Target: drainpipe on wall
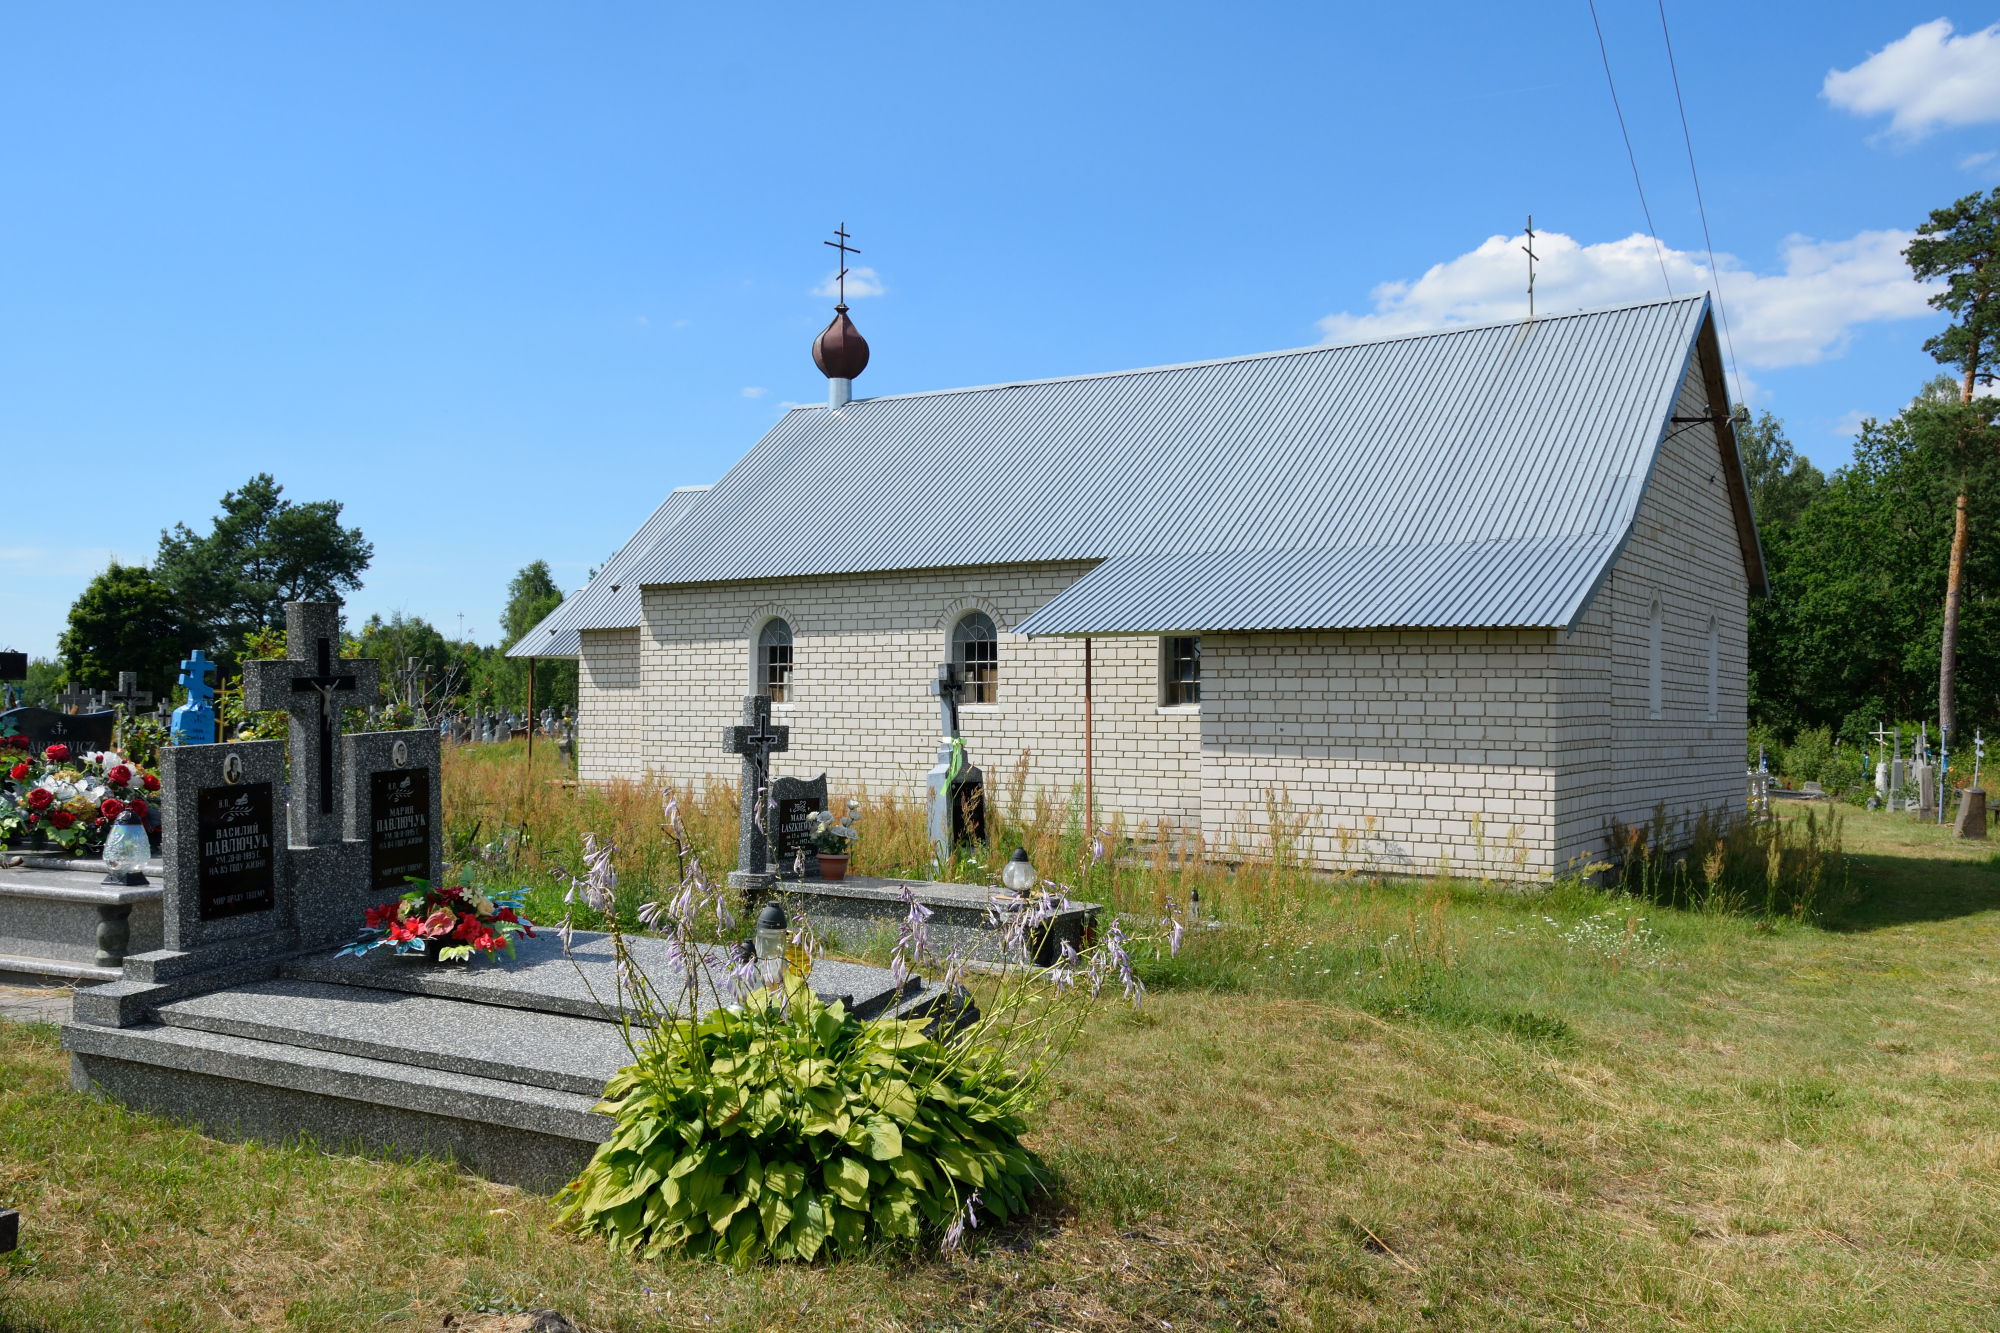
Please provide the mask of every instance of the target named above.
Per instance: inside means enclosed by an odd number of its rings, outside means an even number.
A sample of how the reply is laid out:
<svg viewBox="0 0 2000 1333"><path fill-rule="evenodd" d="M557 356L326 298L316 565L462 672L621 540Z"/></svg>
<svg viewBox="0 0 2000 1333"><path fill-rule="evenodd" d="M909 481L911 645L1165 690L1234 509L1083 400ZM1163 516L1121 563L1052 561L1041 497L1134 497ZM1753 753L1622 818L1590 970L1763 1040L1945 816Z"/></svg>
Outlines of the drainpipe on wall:
<svg viewBox="0 0 2000 1333"><path fill-rule="evenodd" d="M1092 640L1087 636L1084 640L1084 666L1083 685L1084 707L1084 777L1086 813L1086 837L1094 841L1095 835L1093 778L1094 773L1092 735Z"/></svg>

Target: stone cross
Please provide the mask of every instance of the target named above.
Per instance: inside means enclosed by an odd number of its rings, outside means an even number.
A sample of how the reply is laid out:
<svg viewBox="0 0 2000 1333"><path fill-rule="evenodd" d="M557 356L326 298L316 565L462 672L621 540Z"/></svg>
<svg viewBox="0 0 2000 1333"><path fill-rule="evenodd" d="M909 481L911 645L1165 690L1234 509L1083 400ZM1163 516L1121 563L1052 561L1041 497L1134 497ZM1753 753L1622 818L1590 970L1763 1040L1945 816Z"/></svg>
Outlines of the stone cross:
<svg viewBox="0 0 2000 1333"><path fill-rule="evenodd" d="M151 692L137 689L137 675L133 672L119 672L117 691L100 694L100 706L113 706L128 714L136 713L137 708L152 704L153 696Z"/></svg>
<svg viewBox="0 0 2000 1333"><path fill-rule="evenodd" d="M358 707L376 697L381 663L372 658L340 659L338 602L294 602L286 604L288 657L280 660L246 662L243 683L245 708L254 711L285 711L291 715L289 728L291 839L294 846L319 846L341 840L341 808L336 787L335 755L344 708Z"/></svg>
<svg viewBox="0 0 2000 1333"><path fill-rule="evenodd" d="M61 711L73 714L79 712L92 701L92 693L81 689L75 682L71 682L63 694L57 698Z"/></svg>
<svg viewBox="0 0 2000 1333"><path fill-rule="evenodd" d="M770 725L771 700L768 695L758 694L743 697L743 725L723 729L722 746L724 752L742 756L739 851L739 869L729 877L733 887L755 891L769 886L773 879L769 872L770 844L765 790L768 785L769 755L789 749L789 727Z"/></svg>

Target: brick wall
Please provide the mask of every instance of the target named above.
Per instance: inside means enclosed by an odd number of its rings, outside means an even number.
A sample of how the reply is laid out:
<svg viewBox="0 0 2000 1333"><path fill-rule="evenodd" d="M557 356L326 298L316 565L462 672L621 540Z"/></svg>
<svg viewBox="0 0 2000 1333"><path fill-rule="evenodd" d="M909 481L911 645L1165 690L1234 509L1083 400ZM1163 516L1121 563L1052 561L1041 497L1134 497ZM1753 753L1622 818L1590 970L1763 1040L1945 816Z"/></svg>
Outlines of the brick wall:
<svg viewBox="0 0 2000 1333"><path fill-rule="evenodd" d="M645 767L642 746L644 712L641 702L641 631L633 629L583 631L580 637L577 765L580 778L598 780L636 773Z"/></svg>
<svg viewBox="0 0 2000 1333"><path fill-rule="evenodd" d="M1704 811L1732 818L1743 808L1747 711L1747 583L1714 429L1702 424L1673 426L1639 510L1633 534L1575 635L1560 645L1564 662L1556 769L1556 840L1559 862L1605 855L1612 821L1636 826L1662 807L1670 823L1683 830ZM1704 417L1710 411L1698 365L1688 371L1673 416ZM1660 717L1652 717L1651 607L1661 606ZM1717 717L1709 719L1709 620L1716 621L1718 666Z"/></svg>
<svg viewBox="0 0 2000 1333"><path fill-rule="evenodd" d="M970 754L985 772L991 799L1003 800L1015 764L1027 753L1026 802L1039 790L1063 801L1083 782L1083 646L1080 642L1025 639L1006 631L1088 571L1091 561L1037 566L773 580L694 588L648 587L643 596L643 755L626 772L649 767L680 781L736 777L736 761L720 753L719 730L740 718L742 696L752 688L752 648L765 622L779 616L792 628L794 667L788 701L774 708L774 720L791 728L791 749L774 760L775 772L804 777L825 771L835 789L920 796L939 740L938 708L928 689L936 664L949 658L949 633L966 611L983 610L1001 630L999 698L995 704L964 706L960 718ZM1199 713L1159 707L1158 640L1097 640L1092 649L1095 796L1100 810L1192 829L1199 822Z"/></svg>
<svg viewBox="0 0 2000 1333"><path fill-rule="evenodd" d="M1552 863L1553 779L1548 760L1548 697L1557 660L1550 631L1469 630L1204 636L1202 807L1205 833L1240 846L1267 845L1272 833L1272 798L1288 800L1302 833L1300 850L1321 866L1417 873L1435 869L1443 857L1456 869L1508 875L1549 873Z"/></svg>

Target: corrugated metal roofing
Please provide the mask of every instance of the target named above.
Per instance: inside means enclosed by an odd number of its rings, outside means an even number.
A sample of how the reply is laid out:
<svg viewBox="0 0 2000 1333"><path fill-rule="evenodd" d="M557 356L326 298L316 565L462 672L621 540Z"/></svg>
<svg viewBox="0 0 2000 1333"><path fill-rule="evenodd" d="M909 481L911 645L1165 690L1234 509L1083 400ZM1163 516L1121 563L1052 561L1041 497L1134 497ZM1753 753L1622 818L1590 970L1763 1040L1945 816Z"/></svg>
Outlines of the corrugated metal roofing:
<svg viewBox="0 0 2000 1333"><path fill-rule="evenodd" d="M649 585L1070 560L1104 563L1014 629L1029 634L1151 633L1270 629L1571 624L1628 535L1709 307L1704 296L1535 320L1146 370L873 399L790 411L687 516L652 543L627 577Z"/></svg>
<svg viewBox="0 0 2000 1333"><path fill-rule="evenodd" d="M507 657L572 658L579 656L581 629L628 628L640 624L640 583L629 577L633 568L712 488L707 486L677 487L629 541L601 568L586 587L570 595L508 650Z"/></svg>

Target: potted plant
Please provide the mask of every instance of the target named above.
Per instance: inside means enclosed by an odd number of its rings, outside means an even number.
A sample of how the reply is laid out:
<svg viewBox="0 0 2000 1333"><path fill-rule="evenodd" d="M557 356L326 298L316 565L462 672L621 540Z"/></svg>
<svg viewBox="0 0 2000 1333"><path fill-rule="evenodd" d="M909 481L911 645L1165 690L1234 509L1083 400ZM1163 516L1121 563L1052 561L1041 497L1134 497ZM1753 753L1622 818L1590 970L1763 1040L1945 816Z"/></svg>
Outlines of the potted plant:
<svg viewBox="0 0 2000 1333"><path fill-rule="evenodd" d="M811 816L813 825L812 841L817 855L822 880L838 882L844 879L849 865L853 844L860 837L854 826L860 806L857 800L849 799L846 804L846 814L837 820L831 811L817 811Z"/></svg>

